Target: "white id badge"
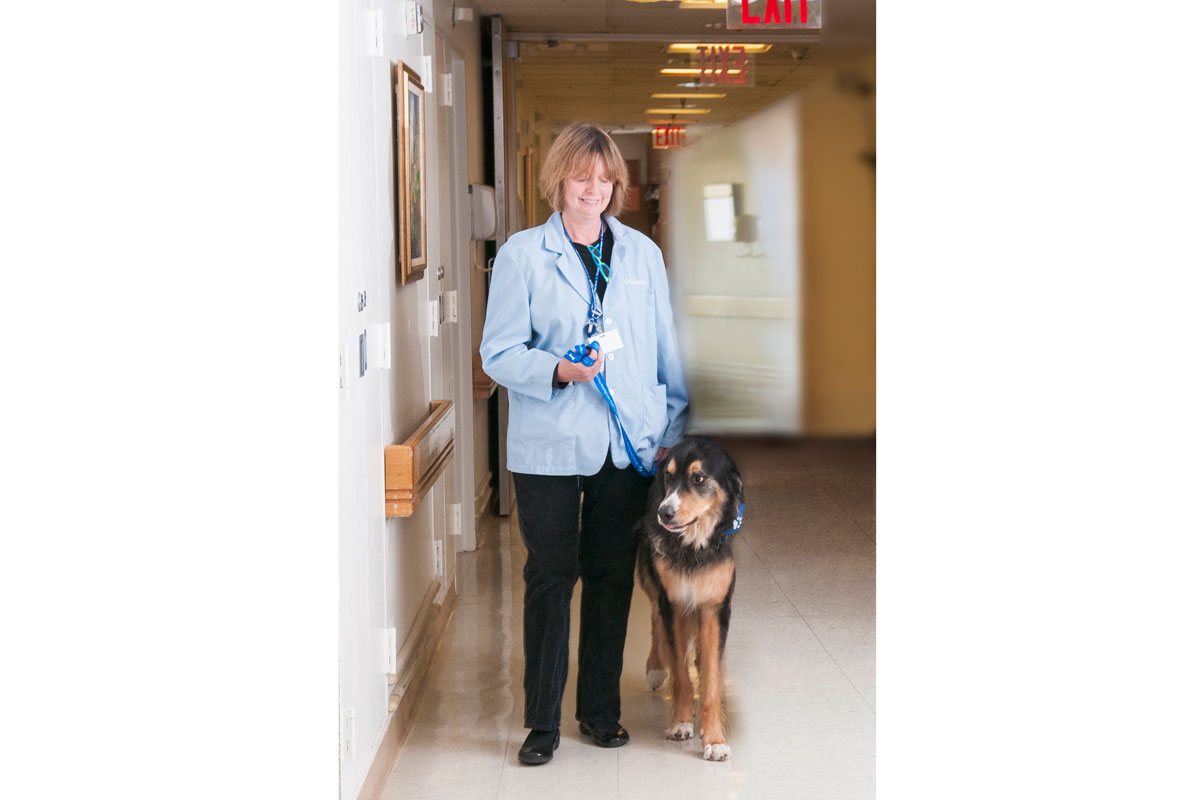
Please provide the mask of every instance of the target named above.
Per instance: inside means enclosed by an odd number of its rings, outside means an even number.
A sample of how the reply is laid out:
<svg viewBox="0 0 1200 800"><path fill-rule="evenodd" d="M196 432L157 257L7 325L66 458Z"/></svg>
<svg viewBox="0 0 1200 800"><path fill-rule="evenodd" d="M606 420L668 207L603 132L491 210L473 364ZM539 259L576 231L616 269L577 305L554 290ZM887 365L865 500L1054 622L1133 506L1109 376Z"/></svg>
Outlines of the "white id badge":
<svg viewBox="0 0 1200 800"><path fill-rule="evenodd" d="M614 328L597 335L589 339L589 344L594 343L598 344L601 348L603 354L608 354L619 350L623 348L623 343L620 336L619 331Z"/></svg>

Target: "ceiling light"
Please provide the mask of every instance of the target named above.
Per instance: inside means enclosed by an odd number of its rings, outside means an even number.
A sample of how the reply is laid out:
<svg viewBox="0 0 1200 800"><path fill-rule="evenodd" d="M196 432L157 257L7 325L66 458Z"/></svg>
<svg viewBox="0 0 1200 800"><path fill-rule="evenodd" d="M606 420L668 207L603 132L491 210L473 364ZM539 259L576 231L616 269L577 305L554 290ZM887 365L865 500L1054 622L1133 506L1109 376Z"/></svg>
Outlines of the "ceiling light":
<svg viewBox="0 0 1200 800"><path fill-rule="evenodd" d="M658 125L687 125L697 121L685 119L680 120L668 119L645 119L643 123Z"/></svg>
<svg viewBox="0 0 1200 800"><path fill-rule="evenodd" d="M710 109L694 108L651 108L645 110L644 113L650 115L664 114L667 115L701 115L710 113Z"/></svg>
<svg viewBox="0 0 1200 800"><path fill-rule="evenodd" d="M659 75L702 75L702 68L666 68L660 69ZM724 70L725 74L734 75L740 74L743 70L737 69ZM710 75L716 75L716 70L712 69L708 69L703 71Z"/></svg>
<svg viewBox="0 0 1200 800"><path fill-rule="evenodd" d="M770 50L771 44L729 43L673 43L668 45L667 52L672 53L698 53L701 46L710 50L717 47L727 48L733 48L737 47L744 48L746 53L764 53Z"/></svg>
<svg viewBox="0 0 1200 800"><path fill-rule="evenodd" d="M726 97L726 93L652 93L651 97L657 99L718 99Z"/></svg>

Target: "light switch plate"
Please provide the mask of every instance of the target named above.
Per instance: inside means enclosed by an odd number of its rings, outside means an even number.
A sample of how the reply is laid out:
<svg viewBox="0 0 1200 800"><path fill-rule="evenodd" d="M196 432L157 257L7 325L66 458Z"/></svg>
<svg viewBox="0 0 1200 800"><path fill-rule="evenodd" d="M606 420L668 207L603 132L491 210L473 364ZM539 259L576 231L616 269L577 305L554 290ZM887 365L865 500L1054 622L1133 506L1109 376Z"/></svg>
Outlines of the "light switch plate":
<svg viewBox="0 0 1200 800"><path fill-rule="evenodd" d="M371 369L392 369L391 348L391 328L390 323L375 323L370 326L368 341L368 363Z"/></svg>

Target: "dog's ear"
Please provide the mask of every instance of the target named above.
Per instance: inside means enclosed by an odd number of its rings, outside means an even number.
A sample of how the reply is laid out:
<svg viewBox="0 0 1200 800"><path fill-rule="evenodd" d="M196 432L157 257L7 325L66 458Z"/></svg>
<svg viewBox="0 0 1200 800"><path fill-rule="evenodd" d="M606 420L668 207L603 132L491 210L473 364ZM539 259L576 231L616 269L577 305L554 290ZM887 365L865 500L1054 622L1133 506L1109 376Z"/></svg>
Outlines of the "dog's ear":
<svg viewBox="0 0 1200 800"><path fill-rule="evenodd" d="M739 505L744 503L744 496L743 481L738 468L735 464L731 462L730 472L731 476L731 483L734 490L735 500Z"/></svg>

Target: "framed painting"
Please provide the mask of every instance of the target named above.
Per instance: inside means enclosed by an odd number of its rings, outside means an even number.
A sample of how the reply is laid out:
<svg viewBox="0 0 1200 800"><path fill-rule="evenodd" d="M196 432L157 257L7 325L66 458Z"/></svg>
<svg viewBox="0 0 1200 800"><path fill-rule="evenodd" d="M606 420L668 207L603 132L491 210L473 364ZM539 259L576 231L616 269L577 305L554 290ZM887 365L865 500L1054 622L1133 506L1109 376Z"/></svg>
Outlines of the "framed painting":
<svg viewBox="0 0 1200 800"><path fill-rule="evenodd" d="M401 62L396 67L395 93L396 129L396 240L399 277L402 286L423 278L428 259L427 251L425 143L425 92L418 74Z"/></svg>

